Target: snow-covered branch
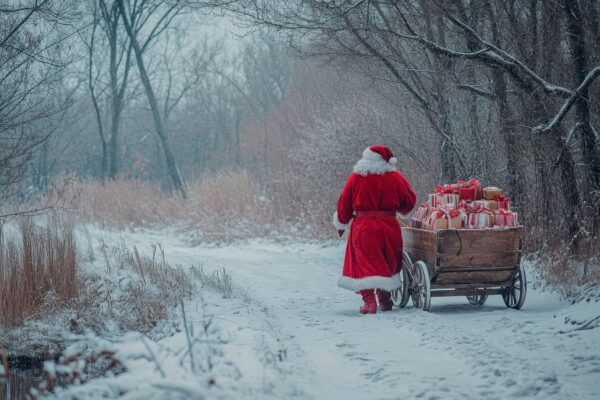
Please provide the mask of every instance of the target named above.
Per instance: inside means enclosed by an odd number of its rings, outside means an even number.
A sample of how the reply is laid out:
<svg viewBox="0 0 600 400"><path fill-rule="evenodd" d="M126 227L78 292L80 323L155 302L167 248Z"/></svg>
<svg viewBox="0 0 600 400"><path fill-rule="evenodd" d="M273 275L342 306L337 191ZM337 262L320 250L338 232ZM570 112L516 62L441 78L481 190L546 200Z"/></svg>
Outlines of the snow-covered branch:
<svg viewBox="0 0 600 400"><path fill-rule="evenodd" d="M564 87L558 86L550 83L537 74L526 65L504 50L498 47L481 37L473 28L451 15L448 15L449 20L461 28L466 32L474 39L495 52L499 57L495 59L500 60L505 63L509 63L517 67L535 82L542 87L545 92L549 94L553 94L565 97L572 95L572 91Z"/></svg>
<svg viewBox="0 0 600 400"><path fill-rule="evenodd" d="M580 97L582 92L588 88L600 74L600 66L593 69L589 72L581 83L572 94L564 103L556 115L548 124L535 127L533 132L540 133L546 133L552 131L557 126L558 126L570 110L578 97Z"/></svg>

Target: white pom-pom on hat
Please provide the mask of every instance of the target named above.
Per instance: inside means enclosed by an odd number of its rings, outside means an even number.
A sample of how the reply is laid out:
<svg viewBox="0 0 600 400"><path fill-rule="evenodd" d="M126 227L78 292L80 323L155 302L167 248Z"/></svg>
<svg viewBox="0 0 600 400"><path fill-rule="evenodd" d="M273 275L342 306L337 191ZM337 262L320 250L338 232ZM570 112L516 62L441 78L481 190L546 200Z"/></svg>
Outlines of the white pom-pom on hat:
<svg viewBox="0 0 600 400"><path fill-rule="evenodd" d="M396 164L397 162L397 158L395 157L391 157L388 162L391 164Z"/></svg>

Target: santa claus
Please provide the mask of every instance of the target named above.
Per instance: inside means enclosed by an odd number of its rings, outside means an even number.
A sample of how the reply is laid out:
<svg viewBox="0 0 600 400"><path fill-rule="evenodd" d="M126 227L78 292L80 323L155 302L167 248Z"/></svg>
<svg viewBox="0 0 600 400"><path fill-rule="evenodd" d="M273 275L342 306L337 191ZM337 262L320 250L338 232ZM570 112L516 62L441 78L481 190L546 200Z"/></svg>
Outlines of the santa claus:
<svg viewBox="0 0 600 400"><path fill-rule="evenodd" d="M401 286L400 270L402 263L402 241L401 228L395 214L407 214L415 207L416 196L409 182L395 167L396 160L388 147L377 145L365 149L361 158L355 165L339 197L333 220L341 235L350 226L342 276L338 281L338 286L360 293L365 304L359 309L362 314L377 312L377 300L382 311L392 310L391 292Z"/></svg>

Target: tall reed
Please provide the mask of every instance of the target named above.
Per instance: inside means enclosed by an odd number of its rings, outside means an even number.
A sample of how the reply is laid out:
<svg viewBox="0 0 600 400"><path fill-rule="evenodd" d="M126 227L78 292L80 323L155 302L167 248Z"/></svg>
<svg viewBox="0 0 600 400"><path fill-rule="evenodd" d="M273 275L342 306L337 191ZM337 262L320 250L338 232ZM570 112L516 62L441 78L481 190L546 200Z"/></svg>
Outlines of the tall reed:
<svg viewBox="0 0 600 400"><path fill-rule="evenodd" d="M36 225L31 218L23 218L18 221L16 229L0 233L0 324L10 327L21 324L25 319L35 316L49 308L66 304L77 298L81 285L77 272L77 250L72 226L67 222L52 218L45 225Z"/></svg>

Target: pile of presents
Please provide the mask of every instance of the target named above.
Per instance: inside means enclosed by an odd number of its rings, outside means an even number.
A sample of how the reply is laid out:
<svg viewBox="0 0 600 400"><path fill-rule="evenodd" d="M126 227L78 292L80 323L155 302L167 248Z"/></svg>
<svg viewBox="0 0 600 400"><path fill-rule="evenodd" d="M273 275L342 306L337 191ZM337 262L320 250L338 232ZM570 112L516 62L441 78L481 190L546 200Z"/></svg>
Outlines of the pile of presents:
<svg viewBox="0 0 600 400"><path fill-rule="evenodd" d="M511 201L503 195L501 189L496 187L482 187L479 181L475 179L467 181L460 180L453 184L447 184L435 187L435 193L429 195L428 201L420 206L411 222L411 227L421 229L433 230L448 229L500 229L518 226L517 213L511 211Z"/></svg>

